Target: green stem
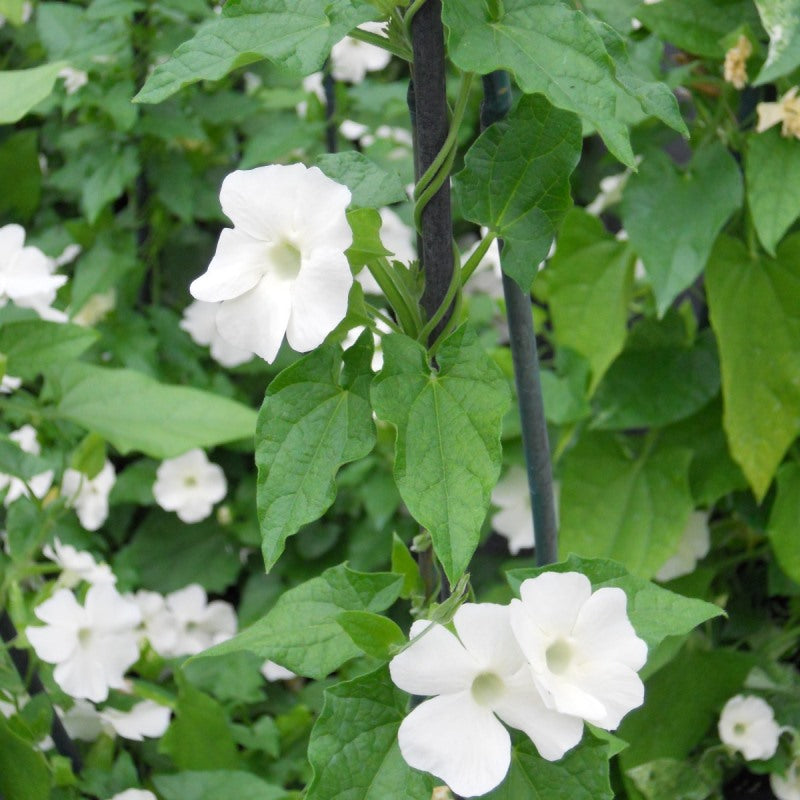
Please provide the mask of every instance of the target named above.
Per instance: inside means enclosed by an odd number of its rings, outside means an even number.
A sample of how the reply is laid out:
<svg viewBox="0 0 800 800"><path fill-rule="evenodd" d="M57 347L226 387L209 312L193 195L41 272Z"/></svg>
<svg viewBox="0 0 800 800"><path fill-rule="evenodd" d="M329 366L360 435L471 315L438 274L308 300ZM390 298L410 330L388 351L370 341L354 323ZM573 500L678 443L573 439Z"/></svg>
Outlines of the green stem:
<svg viewBox="0 0 800 800"><path fill-rule="evenodd" d="M386 259L382 258L370 261L367 267L375 279L396 314L401 327L406 334L415 339L421 325L421 321L416 303L408 294L402 283L398 281Z"/></svg>
<svg viewBox="0 0 800 800"><path fill-rule="evenodd" d="M397 333L402 333L401 328L388 316L382 312L379 308L372 304L365 301L365 305L367 309L374 317L382 322L393 331ZM370 319L371 328L378 333L382 333L377 330Z"/></svg>
<svg viewBox="0 0 800 800"><path fill-rule="evenodd" d="M410 49L399 46L386 37L358 28L356 28L348 34L350 38L365 42L381 48L408 62L412 61L412 54Z"/></svg>
<svg viewBox="0 0 800 800"><path fill-rule="evenodd" d="M461 268L461 284L463 287L474 272L485 255L497 237L495 232L490 231L481 241L478 246Z"/></svg>

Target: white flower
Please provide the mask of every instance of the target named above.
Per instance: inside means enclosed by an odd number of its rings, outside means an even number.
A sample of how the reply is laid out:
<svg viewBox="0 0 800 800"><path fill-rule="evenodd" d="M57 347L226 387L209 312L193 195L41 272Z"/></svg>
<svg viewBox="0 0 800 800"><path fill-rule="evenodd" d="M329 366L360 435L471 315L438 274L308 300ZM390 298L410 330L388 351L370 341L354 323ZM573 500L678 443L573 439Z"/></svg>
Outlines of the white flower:
<svg viewBox="0 0 800 800"><path fill-rule="evenodd" d="M20 497L28 495L28 486L35 497L42 499L50 489L54 474L53 470L48 470L29 479L26 483L18 478L7 475L0 474L0 491L7 488L4 504L8 506ZM19 429L9 434L8 438L18 444L23 451L36 456L40 455L41 447L38 441L36 430L30 425L26 424Z"/></svg>
<svg viewBox="0 0 800 800"><path fill-rule="evenodd" d="M409 226L390 208L384 206L379 212L381 220L380 239L382 243L392 254L394 259L402 262L407 265L417 258L416 247L416 232Z"/></svg>
<svg viewBox="0 0 800 800"><path fill-rule="evenodd" d="M746 68L746 63L753 52L752 44L746 36L740 35L735 45L726 52L723 71L725 81L730 83L736 88L740 90L744 88L747 83L748 79Z"/></svg>
<svg viewBox="0 0 800 800"><path fill-rule="evenodd" d="M62 544L59 538L55 538L52 547L48 544L43 547L43 555L60 566L62 571L58 582L60 586L70 589L77 585L80 581L85 581L90 584L115 584L116 577L107 564L98 564L90 553L80 551L68 544Z"/></svg>
<svg viewBox="0 0 800 800"><path fill-rule="evenodd" d="M324 76L320 70L305 77L302 82L303 90L309 94L313 94L319 99L321 103L325 103ZM296 111L299 116L304 118L307 116L308 106L307 101L303 100L296 105Z"/></svg>
<svg viewBox="0 0 800 800"><path fill-rule="evenodd" d="M65 67L58 72L58 77L64 79L64 85L67 95L74 94L88 82L88 74L84 71L69 67Z"/></svg>
<svg viewBox="0 0 800 800"><path fill-rule="evenodd" d="M69 589L59 589L47 600L35 608L35 613L46 625L42 627L26 627L26 636L41 660L55 665L53 677L62 690L73 697L99 702L107 699L109 688L124 687L124 673L140 656L135 628L140 623L140 614L136 605L125 599L110 584L99 584L89 587L83 607Z"/></svg>
<svg viewBox="0 0 800 800"><path fill-rule="evenodd" d="M113 796L108 800L159 800L153 793L148 790L134 789L128 789Z"/></svg>
<svg viewBox="0 0 800 800"><path fill-rule="evenodd" d="M73 706L67 711L60 714L66 730L71 737L85 741L94 741L103 733L112 738L116 735L129 740L141 741L145 738L157 738L164 734L169 724L171 713L170 709L148 699L136 704L128 712L109 707L99 711L90 703L84 700L76 700Z"/></svg>
<svg viewBox="0 0 800 800"><path fill-rule="evenodd" d="M94 478L90 478L81 472L70 468L66 469L63 476L61 494L66 497L69 505L75 508L81 524L86 530L93 531L98 530L107 519L109 511L109 495L116 481L116 474L113 464L107 459L102 469Z"/></svg>
<svg viewBox="0 0 800 800"><path fill-rule="evenodd" d="M348 119L340 124L339 129L342 135L346 138L353 141L357 141L363 137L369 130L368 126Z"/></svg>
<svg viewBox="0 0 800 800"><path fill-rule="evenodd" d="M165 598L160 593L144 590L138 590L134 596L129 596L138 607L141 613L142 621L139 629L143 637L159 655L166 658L170 657L177 651L178 633L176 622L173 614L167 607Z"/></svg>
<svg viewBox="0 0 800 800"><path fill-rule="evenodd" d="M261 673L266 680L272 682L290 680L297 677L295 673L280 665L268 659L261 667Z"/></svg>
<svg viewBox="0 0 800 800"><path fill-rule="evenodd" d="M254 355L252 351L243 349L230 344L219 334L216 324L216 317L221 303L211 303L195 300L183 311L183 318L180 323L180 327L187 332L195 343L204 346L209 346L211 357L224 367L234 367L249 361Z"/></svg>
<svg viewBox="0 0 800 800"><path fill-rule="evenodd" d="M182 522L195 523L209 516L215 503L223 499L227 491L227 483L222 468L215 464L209 462L204 451L200 449L194 449L178 457L164 461L158 466L153 492L156 501L161 508L168 511L175 511Z"/></svg>
<svg viewBox="0 0 800 800"><path fill-rule="evenodd" d="M740 751L746 760L767 759L772 757L777 749L781 730L775 720L772 707L760 697L737 695L727 701L722 710L718 724L718 733L722 742L735 751Z"/></svg>
<svg viewBox="0 0 800 800"><path fill-rule="evenodd" d="M331 73L336 80L354 83L360 83L368 72L381 70L388 65L391 59L391 54L384 49L348 36L334 45L331 54ZM381 34L384 26L382 22L367 22L359 27L365 31L376 34Z"/></svg>
<svg viewBox="0 0 800 800"><path fill-rule="evenodd" d="M576 572L561 573L547 572L521 583L521 600L512 600L510 610L511 625L515 636L530 665L532 676L548 707L580 717L597 726L609 730L615 729L625 714L643 703L644 686L636 671L645 664L648 646L635 633L626 613L627 597L622 589L607 587L593 592L588 577Z"/></svg>
<svg viewBox="0 0 800 800"><path fill-rule="evenodd" d="M710 548L710 535L708 525L709 513L704 511L696 511L691 514L675 555L665 562L655 576L658 581L667 581L693 572L698 561L708 553Z"/></svg>
<svg viewBox="0 0 800 800"><path fill-rule="evenodd" d="M0 308L10 300L18 306L34 309L41 317L61 320L63 313L50 308L55 297L57 289L67 281L67 276L52 275L56 264L37 248L32 246L24 247L25 229L16 224L10 224L0 228Z"/></svg>
<svg viewBox="0 0 800 800"><path fill-rule="evenodd" d="M392 679L400 689L418 695L437 695L413 709L400 725L398 740L403 759L412 767L429 772L445 781L457 794L468 797L484 794L500 784L509 769L511 750L509 733L498 719L527 733L544 759L556 760L579 742L582 734L582 720L546 709L531 679L530 671L509 627L508 607L488 603L462 605L455 614L453 621L458 638L443 626L420 620L411 625L411 638L420 636L389 662Z"/></svg>
<svg viewBox="0 0 800 800"><path fill-rule="evenodd" d="M507 539L510 553L515 556L520 550L534 547L535 542L531 500L526 471L518 465L512 465L506 474L497 484L492 492L491 503L501 509L490 517L493 530ZM559 483L553 483L554 500L557 512L559 493Z"/></svg>
<svg viewBox="0 0 800 800"><path fill-rule="evenodd" d="M800 800L800 762L794 761L784 775L780 775L774 772L770 776L770 785L778 800Z"/></svg>
<svg viewBox="0 0 800 800"><path fill-rule="evenodd" d="M165 598L166 608L173 617L176 634L176 640L172 648L161 654L173 657L196 654L235 635L237 628L237 620L235 611L231 605L223 601L208 602L205 590L198 584L191 585L169 594Z"/></svg>
<svg viewBox="0 0 800 800"><path fill-rule="evenodd" d="M793 136L800 139L800 100L797 96L800 88L796 86L790 89L782 96L778 102L759 102L756 108L758 119L756 130L759 133L763 132L777 124L782 122L781 135L788 138Z"/></svg>
<svg viewBox="0 0 800 800"><path fill-rule="evenodd" d="M5 394L10 394L17 390L22 384L22 380L21 378L4 374L0 383L0 393Z"/></svg>
<svg viewBox="0 0 800 800"><path fill-rule="evenodd" d="M222 230L216 252L206 272L191 284L190 290L194 298L208 302L222 301L216 317L217 330L230 344L254 352L268 362L275 360L285 333L288 344L299 353L315 349L346 315L348 296L353 280L345 252L352 243L352 233L344 213L351 200L350 190L325 176L318 168L296 164L287 166L275 165L231 173L223 181L220 198L224 213L234 222L234 228Z"/></svg>

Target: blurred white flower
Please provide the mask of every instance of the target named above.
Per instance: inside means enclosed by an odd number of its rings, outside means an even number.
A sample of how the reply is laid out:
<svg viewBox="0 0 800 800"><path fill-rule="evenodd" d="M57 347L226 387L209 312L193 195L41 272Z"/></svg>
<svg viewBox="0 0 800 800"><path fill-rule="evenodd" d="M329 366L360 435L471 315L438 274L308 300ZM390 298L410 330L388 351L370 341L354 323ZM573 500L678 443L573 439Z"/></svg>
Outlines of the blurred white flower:
<svg viewBox="0 0 800 800"><path fill-rule="evenodd" d="M667 581L693 572L698 561L708 554L710 547L710 535L708 525L709 513L705 511L695 511L690 516L686 528L678 545L677 553L673 556L660 568L655 577L658 581Z"/></svg>
<svg viewBox="0 0 800 800"><path fill-rule="evenodd" d="M616 729L625 714L643 703L644 686L636 671L645 664L648 646L636 634L626 614L627 598L622 589L606 587L593 592L588 577L576 572L559 573L547 572L521 583L521 600L512 600L510 608L511 625L516 639L529 662L533 679L548 707L579 717L606 730Z"/></svg>
<svg viewBox="0 0 800 800"><path fill-rule="evenodd" d="M727 51L725 55L723 71L725 81L731 83L735 88L740 90L744 88L747 83L748 79L746 68L746 63L753 52L753 48L750 40L743 34L739 36L735 45Z"/></svg>
<svg viewBox="0 0 800 800"><path fill-rule="evenodd" d="M173 614L167 607L165 598L159 593L146 590L139 590L133 596L129 596L138 607L141 613L141 622L139 630L144 638L148 641L155 652L168 659L175 653L178 640L178 632Z"/></svg>
<svg viewBox="0 0 800 800"><path fill-rule="evenodd" d="M346 138L352 141L357 141L366 134L369 130L368 126L348 119L342 122L339 127L341 134Z"/></svg>
<svg viewBox="0 0 800 800"><path fill-rule="evenodd" d="M17 390L22 384L22 380L21 378L4 374L0 383L0 393L5 394L10 394Z"/></svg>
<svg viewBox="0 0 800 800"><path fill-rule="evenodd" d="M235 635L237 628L237 620L234 608L228 602L217 600L209 603L204 589L199 584L192 584L165 596L165 608L172 616L176 634L176 640L170 651L161 654L173 657L196 654Z"/></svg>
<svg viewBox="0 0 800 800"><path fill-rule="evenodd" d="M391 54L382 48L347 36L332 47L331 57L331 73L335 79L352 83L360 83L364 78L367 72L377 71L386 67L391 60ZM373 34L381 34L385 23L377 22L367 22L358 27Z"/></svg>
<svg viewBox="0 0 800 800"><path fill-rule="evenodd" d="M60 267L71 263L79 256L83 248L78 243L71 243L66 245L63 251L54 260L55 267Z"/></svg>
<svg viewBox="0 0 800 800"><path fill-rule="evenodd" d="M250 71L245 71L242 76L244 85L245 93L249 95L257 91L263 84L263 79L255 73Z"/></svg>
<svg viewBox="0 0 800 800"><path fill-rule="evenodd" d="M128 789L113 796L108 800L159 800L153 793L148 790L134 789Z"/></svg>
<svg viewBox="0 0 800 800"><path fill-rule="evenodd" d="M202 449L194 449L178 457L162 461L157 470L153 493L158 505L166 511L175 511L182 522L195 523L210 516L214 504L225 497L227 490L227 484L223 470L216 464L210 462Z"/></svg>
<svg viewBox="0 0 800 800"><path fill-rule="evenodd" d="M116 305L116 292L113 288L105 292L91 295L77 313L72 314L71 322L86 327L91 327L106 317L108 313L114 309Z"/></svg>
<svg viewBox="0 0 800 800"><path fill-rule="evenodd" d="M59 538L55 538L52 545L46 544L43 548L43 553L45 557L54 562L63 570L58 581L59 586L71 589L82 581L92 584L116 584L116 577L106 563L98 564L90 553L83 551L79 551L71 545L62 543Z"/></svg>
<svg viewBox="0 0 800 800"><path fill-rule="evenodd" d="M776 797L780 800L800 800L800 762L795 760L790 766L784 775L780 775L774 772L770 776L770 785Z"/></svg>
<svg viewBox="0 0 800 800"><path fill-rule="evenodd" d="M382 243L393 255L393 259L408 265L417 258L416 245L416 232L409 226L391 208L385 207L380 209L381 226L379 235Z"/></svg>
<svg viewBox="0 0 800 800"><path fill-rule="evenodd" d="M145 738L158 738L164 734L169 724L172 710L149 699L135 704L128 712L109 707L99 711L90 703L84 700L76 700L74 705L68 710L60 714L66 730L71 737L85 741L94 741L103 733L112 738L116 735L129 740L141 741Z"/></svg>
<svg viewBox="0 0 800 800"><path fill-rule="evenodd" d="M296 164L287 166L275 165L231 173L224 179L220 195L223 210L234 224L234 228L222 230L216 252L206 272L191 284L190 290L194 298L208 302L221 302L215 321L220 335L232 345L254 352L270 363L275 359L285 334L289 345L299 353L315 349L346 315L348 298L353 279L345 252L352 243L352 234L345 213L351 199L350 190L325 176L318 168Z"/></svg>
<svg viewBox="0 0 800 800"><path fill-rule="evenodd" d="M721 741L733 750L741 753L746 760L767 759L772 757L777 750L780 734L780 728L775 719L772 707L760 697L754 696L736 695L727 701L722 710L718 724L718 731Z"/></svg>
<svg viewBox="0 0 800 800"><path fill-rule="evenodd" d="M64 313L50 307L55 298L57 289L67 281L67 277L62 275L54 275L55 263L36 247L24 245L26 231L20 225L11 224L0 227L0 308L10 300L18 306L33 309L43 318L61 322L66 318Z"/></svg>
<svg viewBox="0 0 800 800"><path fill-rule="evenodd" d="M266 680L272 682L289 680L298 677L295 673L280 665L272 661L268 660L261 667L261 673Z"/></svg>
<svg viewBox="0 0 800 800"><path fill-rule="evenodd" d="M101 702L107 698L109 689L124 687L124 673L139 657L138 637L135 630L141 619L137 605L122 597L111 584L95 584L87 592L84 606L80 605L71 590L60 589L33 610L46 626L27 626L25 634L40 659L55 666L53 677L61 689L72 697Z"/></svg>
<svg viewBox="0 0 800 800"><path fill-rule="evenodd" d="M522 549L533 548L535 543L531 500L526 471L518 465L512 465L504 476L498 482L492 492L491 503L501 509L490 517L493 530L507 539L510 553L515 556ZM557 515L560 490L559 483L553 482L554 501Z"/></svg>
<svg viewBox="0 0 800 800"><path fill-rule="evenodd" d="M793 137L800 138L800 98L797 97L800 87L794 86L787 91L777 102L764 102L758 103L756 108L758 119L756 130L759 134L778 124L782 122L781 135L788 138Z"/></svg>
<svg viewBox="0 0 800 800"><path fill-rule="evenodd" d="M511 631L508 606L485 604L463 604L455 614L453 621L457 636L441 625L418 619L411 627L412 644L390 661L391 680L400 688L415 695L436 695L413 709L403 721L398 732L398 741L403 758L412 767L429 772L445 781L457 794L468 797L484 794L501 783L510 765L511 748L509 733L499 720L526 733L532 739L543 759L556 760L580 741L583 725L581 719L546 709L531 677L530 671Z"/></svg>
<svg viewBox="0 0 800 800"><path fill-rule="evenodd" d="M303 79L302 84L303 90L309 94L314 94L323 104L325 101L324 80L324 76L322 72L318 71L307 76ZM308 110L308 104L305 99L296 105L296 111L299 116L305 118Z"/></svg>
<svg viewBox="0 0 800 800"><path fill-rule="evenodd" d="M90 478L81 472L70 468L66 469L63 475L61 493L67 500L68 505L75 508L81 524L86 530L93 531L98 530L107 519L109 511L109 495L116 481L116 474L113 464L107 459L102 469L94 478Z"/></svg>
<svg viewBox="0 0 800 800"><path fill-rule="evenodd" d="M48 470L29 479L27 483L18 478L0 473L0 491L7 489L4 503L6 507L22 496L28 496L28 486L36 498L42 499L51 487L54 474L53 470ZM19 429L10 433L7 437L16 443L25 452L37 456L41 455L41 447L38 441L36 430L30 425L26 424Z"/></svg>
<svg viewBox="0 0 800 800"><path fill-rule="evenodd" d="M73 94L88 83L88 74L84 71L69 67L65 67L58 72L58 76L64 80L64 85L67 95Z"/></svg>
<svg viewBox="0 0 800 800"><path fill-rule="evenodd" d="M219 334L216 324L216 317L221 303L210 303L196 300L184 309L180 327L187 332L196 344L209 347L211 357L224 367L235 367L252 359L254 352L231 345Z"/></svg>
<svg viewBox="0 0 800 800"><path fill-rule="evenodd" d="M384 358L382 350L382 340L380 334L381 333L386 334L390 333L390 329L382 320L378 319L375 323L379 333L373 332L373 344L374 348L371 363L371 367L373 371L377 372L382 369ZM356 341L364 330L364 326L357 326L349 331L342 342L343 349L347 349L354 345Z"/></svg>
<svg viewBox="0 0 800 800"><path fill-rule="evenodd" d="M608 208L621 202L623 192L632 172L629 168L623 172L607 176L601 179L599 185L600 191L593 201L585 207L585 211L591 215L598 216ZM637 163L642 159L637 158Z"/></svg>

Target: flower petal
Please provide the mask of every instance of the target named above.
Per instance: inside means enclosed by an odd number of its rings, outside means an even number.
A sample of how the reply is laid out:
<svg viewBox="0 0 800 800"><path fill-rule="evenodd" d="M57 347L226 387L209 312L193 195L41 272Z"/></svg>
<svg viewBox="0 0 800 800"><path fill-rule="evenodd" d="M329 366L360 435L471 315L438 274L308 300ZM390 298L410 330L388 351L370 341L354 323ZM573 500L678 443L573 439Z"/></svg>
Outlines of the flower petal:
<svg viewBox="0 0 800 800"><path fill-rule="evenodd" d="M482 669L489 669L502 678L514 674L523 666L525 659L513 634L510 624L508 607L491 603L472 604L467 602L456 611L453 622L460 639L466 649L481 665Z"/></svg>
<svg viewBox="0 0 800 800"><path fill-rule="evenodd" d="M581 657L592 660L614 661L625 665L633 670L641 669L647 658L647 645L636 633L627 616L627 597L624 591L618 588L606 587L598 590L588 599L581 609L573 630L573 634Z"/></svg>
<svg viewBox="0 0 800 800"><path fill-rule="evenodd" d="M445 781L455 793L466 798L485 794L500 784L508 771L511 752L510 737L507 731L490 710L475 703L468 692L436 697L419 705L403 721L398 732L398 741L403 758L412 767L429 772Z"/></svg>
<svg viewBox="0 0 800 800"><path fill-rule="evenodd" d="M513 678L506 681L506 692L494 705L494 711L505 723L524 732L533 742L542 757L550 761L558 760L570 749L579 743L583 733L583 720L578 717L564 714L546 707L527 669L523 669Z"/></svg>
<svg viewBox="0 0 800 800"><path fill-rule="evenodd" d="M422 635L408 647L392 659L389 666L393 682L400 688L412 694L425 695L459 692L470 688L473 680L480 671L480 667L454 635L441 625L418 619L412 626L410 634L411 638Z"/></svg>
<svg viewBox="0 0 800 800"><path fill-rule="evenodd" d="M590 598L592 591L591 583L585 575L575 572L562 573L546 572L534 578L525 580L522 584L520 590L522 601L526 608L532 615L532 620L542 630L555 636L569 635L582 605Z"/></svg>
<svg viewBox="0 0 800 800"><path fill-rule="evenodd" d="M220 200L223 212L230 218L234 226L255 239L268 242L280 241L293 231L299 186L309 169L302 164L287 165L270 165L248 170L237 170L225 177L221 187Z"/></svg>
<svg viewBox="0 0 800 800"><path fill-rule="evenodd" d="M47 663L56 664L70 658L78 644L78 639L75 631L60 627L52 626L27 627L25 632L28 640L39 658Z"/></svg>
<svg viewBox="0 0 800 800"><path fill-rule="evenodd" d="M205 273L194 280L190 286L190 292L196 299L207 302L216 302L231 299L242 295L255 287L262 276L269 262L270 245L235 229L222 229L215 253Z"/></svg>
<svg viewBox="0 0 800 800"><path fill-rule="evenodd" d="M313 258L303 260L302 267L296 279L291 303L292 307L286 330L288 344L297 352L306 352L318 346L344 318L347 313L349 292L353 282L353 276L343 251L326 250L315 252Z"/></svg>
<svg viewBox="0 0 800 800"><path fill-rule="evenodd" d="M59 589L48 599L35 608L35 613L38 618L49 624L77 631L82 625L86 624L87 619L84 609L80 605L72 592L66 589Z"/></svg>
<svg viewBox="0 0 800 800"><path fill-rule="evenodd" d="M265 275L254 288L239 297L223 302L217 316L217 327L221 336L232 345L253 352L271 364L277 355L287 328L292 305L292 282L284 281L270 275Z"/></svg>
<svg viewBox="0 0 800 800"><path fill-rule="evenodd" d="M644 684L636 672L623 664L612 662L601 662L584 673L575 682L575 687L602 704L605 710L604 714L595 716L586 705L585 712L576 712L586 720L606 730L613 730L618 727L622 719L629 711L642 705L644 701ZM560 704L559 709L564 710Z"/></svg>
<svg viewBox="0 0 800 800"><path fill-rule="evenodd" d="M346 210L352 199L350 189L326 176L318 167L310 167L297 187L294 227L299 239L303 244L303 250L313 251L319 248L343 253L352 245L352 232L346 217Z"/></svg>

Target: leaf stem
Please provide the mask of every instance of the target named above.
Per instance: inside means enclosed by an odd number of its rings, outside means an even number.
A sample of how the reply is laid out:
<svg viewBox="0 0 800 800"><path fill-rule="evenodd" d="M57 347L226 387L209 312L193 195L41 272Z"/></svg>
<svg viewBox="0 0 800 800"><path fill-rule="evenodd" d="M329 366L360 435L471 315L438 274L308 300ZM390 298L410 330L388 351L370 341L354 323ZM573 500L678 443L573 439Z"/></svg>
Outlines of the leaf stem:
<svg viewBox="0 0 800 800"><path fill-rule="evenodd" d="M358 40L379 47L408 62L412 61L412 54L410 50L394 43L388 38L359 28L355 28L348 34L350 38Z"/></svg>
<svg viewBox="0 0 800 800"><path fill-rule="evenodd" d="M461 284L463 287L474 272L485 255L497 237L496 232L490 231L481 241L475 250L470 256L461 268Z"/></svg>
<svg viewBox="0 0 800 800"><path fill-rule="evenodd" d="M385 258L378 258L368 262L367 267L375 279L396 314L403 332L415 339L421 326L421 321L416 303L409 295L403 284L399 281Z"/></svg>

